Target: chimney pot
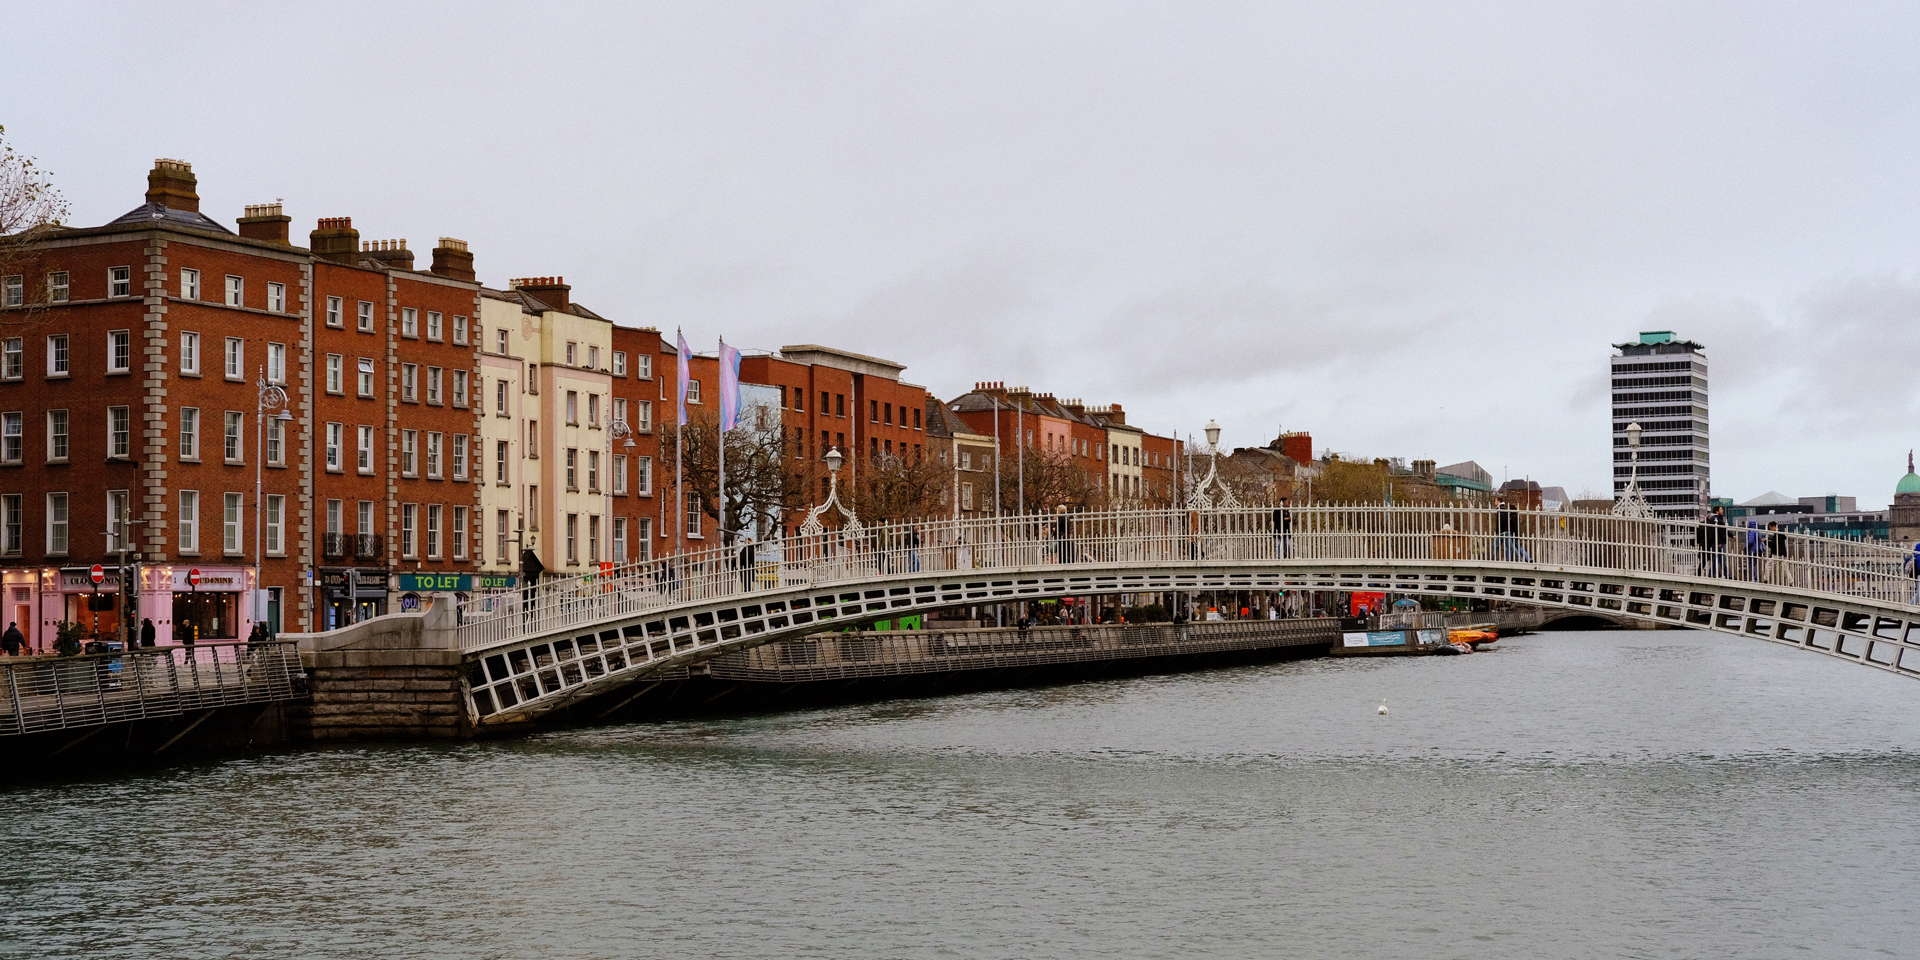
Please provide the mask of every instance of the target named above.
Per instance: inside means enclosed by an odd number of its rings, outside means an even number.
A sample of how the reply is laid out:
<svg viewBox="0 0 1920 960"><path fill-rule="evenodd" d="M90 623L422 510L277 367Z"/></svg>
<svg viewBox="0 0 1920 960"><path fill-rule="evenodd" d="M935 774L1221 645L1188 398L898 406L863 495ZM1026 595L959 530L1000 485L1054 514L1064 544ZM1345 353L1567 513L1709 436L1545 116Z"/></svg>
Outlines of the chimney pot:
<svg viewBox="0 0 1920 960"><path fill-rule="evenodd" d="M168 208L191 212L199 212L199 198L197 192L197 181L186 161L162 158L156 160L153 170L148 175L149 184L145 200L150 203L157 203Z"/></svg>

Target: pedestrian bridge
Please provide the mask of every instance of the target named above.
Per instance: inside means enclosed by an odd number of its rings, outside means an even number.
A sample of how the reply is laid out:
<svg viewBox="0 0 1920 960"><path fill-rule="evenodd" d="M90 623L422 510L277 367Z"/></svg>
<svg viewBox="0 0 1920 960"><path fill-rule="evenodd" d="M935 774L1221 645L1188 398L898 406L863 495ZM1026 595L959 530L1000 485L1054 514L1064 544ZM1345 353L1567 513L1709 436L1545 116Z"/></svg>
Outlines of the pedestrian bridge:
<svg viewBox="0 0 1920 960"><path fill-rule="evenodd" d="M725 549L621 566L602 576L542 582L536 590L474 598L459 607L459 640L467 661L469 710L480 727L525 721L623 685L776 640L956 606L1093 595L1243 591L1381 591L1413 595L1482 598L1730 634L1778 643L1880 670L1920 678L1920 613L1904 551L1888 546L1793 534L1749 539L1739 527L1717 547L1707 526L1605 515L1521 512L1504 525L1493 508L1356 505L1296 508L1283 520L1269 508L1121 511L862 526L857 521L761 544L749 565Z"/></svg>

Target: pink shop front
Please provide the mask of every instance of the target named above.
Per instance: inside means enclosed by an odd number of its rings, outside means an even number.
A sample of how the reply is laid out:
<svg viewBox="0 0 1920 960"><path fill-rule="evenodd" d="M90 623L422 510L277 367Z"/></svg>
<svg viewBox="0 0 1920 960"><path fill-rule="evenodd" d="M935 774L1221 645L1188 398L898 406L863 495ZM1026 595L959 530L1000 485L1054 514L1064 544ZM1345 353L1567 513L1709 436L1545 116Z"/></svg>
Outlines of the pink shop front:
<svg viewBox="0 0 1920 960"><path fill-rule="evenodd" d="M133 628L136 643L141 620L152 619L158 644L178 643L191 637L195 641L243 639L253 626L245 599L254 574L249 567L190 567L152 564L140 567L141 582ZM50 647L60 621L80 622L90 638L123 640L124 609L119 598L119 568L106 565L102 583L95 587L88 567L42 568L37 591L39 614L31 642L37 650ZM195 586L190 575L197 568L200 582ZM9 594L18 593L10 579ZM105 599L90 601L96 595Z"/></svg>

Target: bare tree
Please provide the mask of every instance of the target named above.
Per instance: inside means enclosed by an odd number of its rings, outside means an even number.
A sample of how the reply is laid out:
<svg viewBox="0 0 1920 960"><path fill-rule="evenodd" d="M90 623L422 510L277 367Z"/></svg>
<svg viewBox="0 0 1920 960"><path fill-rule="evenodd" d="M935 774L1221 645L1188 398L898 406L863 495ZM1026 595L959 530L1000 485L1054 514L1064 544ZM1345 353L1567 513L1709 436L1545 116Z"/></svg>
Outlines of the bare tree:
<svg viewBox="0 0 1920 960"><path fill-rule="evenodd" d="M742 426L726 435L726 514L722 542L731 542L736 534L753 522L769 520L801 507L808 491L808 466L790 457L789 445L780 428L750 429ZM697 496L702 514L718 523L720 500L716 494L719 481L718 414L704 410L692 413L678 440L684 490ZM671 461L675 455L676 437L668 432L661 442L662 462ZM743 412L742 422L754 422L765 412L755 407ZM772 417L778 423L777 410Z"/></svg>
<svg viewBox="0 0 1920 960"><path fill-rule="evenodd" d="M1003 511L1012 514L1021 511L1022 473L1024 477L1025 512L1029 514L1051 512L1062 504L1072 510L1105 509L1109 500L1099 481L1073 462L1073 457L1063 451L1045 451L1029 446L1024 457L1003 458L1001 467L1009 473L1001 480L1000 493Z"/></svg>
<svg viewBox="0 0 1920 960"><path fill-rule="evenodd" d="M68 214L67 202L52 185L49 175L38 166L35 159L18 153L4 138L5 128L0 126L0 277L33 273L28 268L39 257L42 244ZM41 322L45 316L45 291L24 283L22 303L9 307L0 299L0 325L19 326Z"/></svg>
<svg viewBox="0 0 1920 960"><path fill-rule="evenodd" d="M864 522L883 523L941 517L949 512L953 471L952 465L938 462L937 458L924 456L911 459L886 455L860 464L846 493L854 509Z"/></svg>

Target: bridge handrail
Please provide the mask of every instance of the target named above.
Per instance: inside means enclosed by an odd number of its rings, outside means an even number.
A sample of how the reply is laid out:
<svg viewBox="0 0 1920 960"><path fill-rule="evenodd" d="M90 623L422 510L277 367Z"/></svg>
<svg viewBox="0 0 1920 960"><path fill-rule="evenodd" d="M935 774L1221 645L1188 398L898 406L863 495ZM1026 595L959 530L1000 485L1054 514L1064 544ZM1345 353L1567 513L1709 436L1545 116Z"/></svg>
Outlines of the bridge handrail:
<svg viewBox="0 0 1920 960"><path fill-rule="evenodd" d="M866 582L893 574L979 572L1039 567L1289 560L1366 561L1507 561L1586 570L1659 573L1774 583L1812 592L1911 604L1915 585L1907 552L1896 546L1756 528L1630 518L1604 514L1522 511L1448 504L1320 504L1290 508L1290 530L1276 530L1274 508L1118 510L973 519L913 521L782 537L755 545L756 555L773 559L741 565L738 548L722 547L620 565L605 574L551 578L535 587L470 598L458 607L460 643L466 651L489 648L564 628L777 587L826 587Z"/></svg>
<svg viewBox="0 0 1920 960"><path fill-rule="evenodd" d="M184 712L238 704L295 699L301 667L296 642L289 640L205 642L189 645L142 647L116 652L62 656L47 655L0 658L0 737L180 714Z"/></svg>

